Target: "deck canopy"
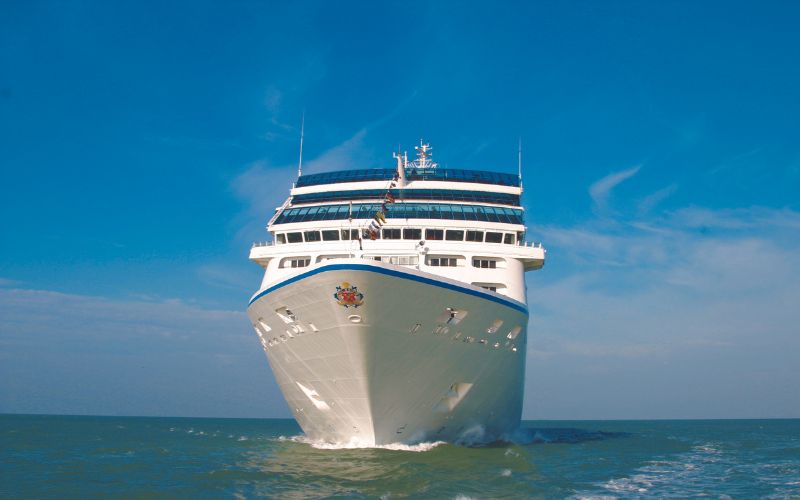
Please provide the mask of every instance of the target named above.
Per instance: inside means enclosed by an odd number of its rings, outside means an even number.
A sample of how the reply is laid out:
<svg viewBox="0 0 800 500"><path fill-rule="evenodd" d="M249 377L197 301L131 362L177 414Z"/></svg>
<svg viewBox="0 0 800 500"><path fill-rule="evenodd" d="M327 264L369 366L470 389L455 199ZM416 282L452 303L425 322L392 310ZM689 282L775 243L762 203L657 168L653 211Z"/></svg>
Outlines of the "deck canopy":
<svg viewBox="0 0 800 500"><path fill-rule="evenodd" d="M410 181L431 181L464 182L520 187L520 180L518 175L498 172L442 168L415 168L409 165L405 170L405 178ZM374 168L372 169L359 169L320 173L300 176L296 183L296 187L302 187L318 185L352 182L390 180L395 176L397 170L393 168Z"/></svg>

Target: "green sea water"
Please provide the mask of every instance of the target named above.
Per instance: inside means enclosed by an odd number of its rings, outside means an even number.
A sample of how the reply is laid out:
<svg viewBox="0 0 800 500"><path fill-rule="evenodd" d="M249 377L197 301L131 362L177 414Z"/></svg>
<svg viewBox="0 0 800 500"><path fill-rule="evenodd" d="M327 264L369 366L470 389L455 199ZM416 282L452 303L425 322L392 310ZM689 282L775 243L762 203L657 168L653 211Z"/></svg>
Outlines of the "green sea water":
<svg viewBox="0 0 800 500"><path fill-rule="evenodd" d="M681 498L706 496L714 498L800 498L800 420L629 421L527 421L509 442L458 444L433 443L375 448L345 448L306 441L293 420L0 415L0 496L7 498L81 498L104 497L137 498L322 498Z"/></svg>

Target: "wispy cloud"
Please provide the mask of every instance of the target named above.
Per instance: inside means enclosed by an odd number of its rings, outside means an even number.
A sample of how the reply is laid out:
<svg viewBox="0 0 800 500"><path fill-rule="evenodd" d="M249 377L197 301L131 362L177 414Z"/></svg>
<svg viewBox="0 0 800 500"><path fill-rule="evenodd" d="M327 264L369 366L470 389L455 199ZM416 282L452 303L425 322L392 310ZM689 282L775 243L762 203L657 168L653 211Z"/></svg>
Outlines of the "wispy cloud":
<svg viewBox="0 0 800 500"><path fill-rule="evenodd" d="M271 410L268 404L280 400L259 344L244 312L208 309L176 300L112 300L107 298L27 289L0 289L0 412L43 412L109 414L267 416L283 416L286 410L281 406Z"/></svg>
<svg viewBox="0 0 800 500"><path fill-rule="evenodd" d="M676 192L678 188L677 184L672 184L643 197L638 206L640 216L646 215L663 201Z"/></svg>
<svg viewBox="0 0 800 500"><path fill-rule="evenodd" d="M529 276L529 301L532 313L529 331L531 356L526 414L544 418L559 418L568 415L598 418L728 417L800 416L800 403L791 393L791 381L800 377L800 367L786 353L800 350L797 326L800 322L800 310L790 305L800 303L800 212L759 207L724 211L692 207L659 216L648 216L608 227L595 218L577 226L536 228L549 250L550 266ZM584 402L576 407L557 395L548 396L548 385ZM731 403L730 387L737 387L736 405Z"/></svg>
<svg viewBox="0 0 800 500"><path fill-rule="evenodd" d="M637 174L642 166L636 166L629 169L613 173L597 181L590 186L589 192L594 204L596 210L601 212L606 210L611 192L615 187L625 180L632 177Z"/></svg>
<svg viewBox="0 0 800 500"><path fill-rule="evenodd" d="M310 161L308 161L304 167L307 173L313 173L327 171L344 170L358 168L364 168L373 159L371 153L365 149L364 139L367 134L367 128L362 128L353 135L343 142L329 149Z"/></svg>

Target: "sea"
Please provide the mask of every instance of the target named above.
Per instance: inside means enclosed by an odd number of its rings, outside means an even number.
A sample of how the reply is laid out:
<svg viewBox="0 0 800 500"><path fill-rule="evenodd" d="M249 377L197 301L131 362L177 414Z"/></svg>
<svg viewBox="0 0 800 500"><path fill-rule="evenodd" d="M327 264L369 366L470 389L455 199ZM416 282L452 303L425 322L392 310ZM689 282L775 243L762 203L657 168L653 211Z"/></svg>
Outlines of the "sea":
<svg viewBox="0 0 800 500"><path fill-rule="evenodd" d="M293 420L15 415L0 415L0 498L259 498L572 498L800 498L800 420L561 421L525 421L519 430L502 442L481 442L479 433L460 443L429 442L412 445L398 444L369 448L309 441Z"/></svg>

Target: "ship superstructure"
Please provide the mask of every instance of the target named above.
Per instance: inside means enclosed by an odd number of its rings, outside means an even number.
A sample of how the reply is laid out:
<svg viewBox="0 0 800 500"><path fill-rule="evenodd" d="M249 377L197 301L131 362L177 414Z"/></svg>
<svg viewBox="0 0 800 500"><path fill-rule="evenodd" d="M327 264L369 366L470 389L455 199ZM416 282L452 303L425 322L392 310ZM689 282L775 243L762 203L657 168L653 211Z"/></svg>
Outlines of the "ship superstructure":
<svg viewBox="0 0 800 500"><path fill-rule="evenodd" d="M336 442L355 442L367 445L428 440L452 440L476 431L496 437L517 428L521 415L528 316L523 273L543 267L545 252L541 245L526 243L519 175L492 172L441 168L432 161L430 145L420 143L415 161L395 153L396 167L341 171L299 176L286 201L267 224L273 241L252 246L250 258L266 270L260 289L251 300L248 313L281 389L297 421L310 438Z"/></svg>

